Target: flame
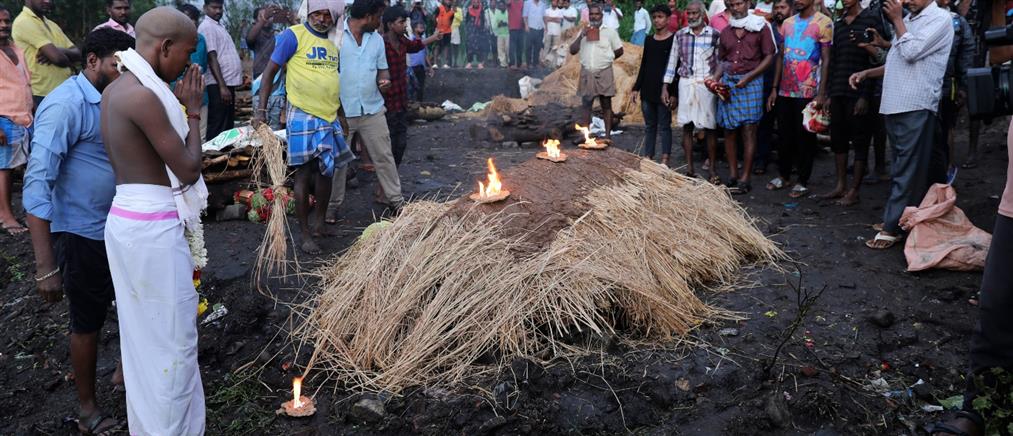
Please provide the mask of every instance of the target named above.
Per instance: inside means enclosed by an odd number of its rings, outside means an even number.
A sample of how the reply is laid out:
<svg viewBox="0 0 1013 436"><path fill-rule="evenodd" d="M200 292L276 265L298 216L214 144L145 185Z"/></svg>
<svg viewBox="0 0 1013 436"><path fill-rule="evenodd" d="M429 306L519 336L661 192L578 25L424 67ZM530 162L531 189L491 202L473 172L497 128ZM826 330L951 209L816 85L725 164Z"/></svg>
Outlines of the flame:
<svg viewBox="0 0 1013 436"><path fill-rule="evenodd" d="M502 184L498 176L498 173L493 163L492 158L488 158L488 165L489 170L488 179L488 185L483 184L480 180L479 185L479 195L482 197L492 197L500 194L501 192Z"/></svg>
<svg viewBox="0 0 1013 436"><path fill-rule="evenodd" d="M585 139L584 144L590 146L597 146L596 141L591 138L589 129L587 127L583 127L578 124L575 124L576 129L582 133Z"/></svg>
<svg viewBox="0 0 1013 436"><path fill-rule="evenodd" d="M301 393L301 387L302 377L295 377L292 382L293 386L293 408L301 408L304 404L300 401Z"/></svg>
<svg viewBox="0 0 1013 436"><path fill-rule="evenodd" d="M548 157L556 159L560 157L560 148L559 150L560 141L552 139L548 139L544 144L545 149L546 147L546 153Z"/></svg>

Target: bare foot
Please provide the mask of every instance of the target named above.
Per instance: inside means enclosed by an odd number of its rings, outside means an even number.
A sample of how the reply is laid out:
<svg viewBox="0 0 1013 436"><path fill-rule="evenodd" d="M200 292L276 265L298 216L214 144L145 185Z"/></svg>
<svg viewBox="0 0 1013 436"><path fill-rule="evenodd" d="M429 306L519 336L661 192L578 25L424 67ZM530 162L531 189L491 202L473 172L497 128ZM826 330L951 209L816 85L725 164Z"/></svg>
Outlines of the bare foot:
<svg viewBox="0 0 1013 436"><path fill-rule="evenodd" d="M322 226L317 226L313 227L312 233L312 237L315 238L336 236L340 233L331 227L320 225Z"/></svg>
<svg viewBox="0 0 1013 436"><path fill-rule="evenodd" d="M837 205L846 207L856 205L860 200L858 192L851 190L836 202Z"/></svg>
<svg viewBox="0 0 1013 436"><path fill-rule="evenodd" d="M845 194L845 189L842 187L837 187L832 191L828 193L819 196L819 199L825 200L834 199L842 198Z"/></svg>
<svg viewBox="0 0 1013 436"><path fill-rule="evenodd" d="M305 253L314 255L318 254L322 251L312 238L305 238L300 248Z"/></svg>

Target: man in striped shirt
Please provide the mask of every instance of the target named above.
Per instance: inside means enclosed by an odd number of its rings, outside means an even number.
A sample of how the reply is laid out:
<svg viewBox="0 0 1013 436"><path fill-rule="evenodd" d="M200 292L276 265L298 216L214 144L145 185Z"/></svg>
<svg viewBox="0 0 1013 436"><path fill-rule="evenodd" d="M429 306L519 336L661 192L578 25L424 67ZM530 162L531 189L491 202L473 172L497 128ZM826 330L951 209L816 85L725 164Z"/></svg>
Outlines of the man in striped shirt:
<svg viewBox="0 0 1013 436"><path fill-rule="evenodd" d="M719 32L704 23L704 6L700 0L693 0L686 6L686 14L689 24L677 32L663 80L667 84L673 83L678 76L678 96L668 96L668 86L662 88L662 100L671 106L678 103L677 124L683 128L683 144L689 174L695 173L692 159L693 131L696 129L705 131L708 155L711 162L716 160L717 145L715 136L717 101L716 96L708 90L704 83L707 79L718 80L721 75L717 58ZM715 182L720 181L716 176L715 165L709 165L710 179Z"/></svg>
<svg viewBox="0 0 1013 436"><path fill-rule="evenodd" d="M882 229L865 245L874 249L888 249L901 239L900 217L905 207L918 204L927 191L930 161L938 120L936 116L940 101L942 85L954 33L949 13L938 7L933 0L906 0L910 13L907 17L902 17L902 5L896 0L884 0L884 12L895 28L895 35L884 66L855 73L850 78L851 87L856 89L867 79L884 76L880 113L884 115L887 133L894 150L893 156L891 193L884 210Z"/></svg>

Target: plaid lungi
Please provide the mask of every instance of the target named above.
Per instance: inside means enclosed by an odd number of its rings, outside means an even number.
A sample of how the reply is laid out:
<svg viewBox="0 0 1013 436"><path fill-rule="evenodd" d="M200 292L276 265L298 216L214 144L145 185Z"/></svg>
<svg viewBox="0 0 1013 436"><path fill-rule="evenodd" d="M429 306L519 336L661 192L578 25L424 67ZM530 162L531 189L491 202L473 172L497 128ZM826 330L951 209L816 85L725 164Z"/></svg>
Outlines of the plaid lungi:
<svg viewBox="0 0 1013 436"><path fill-rule="evenodd" d="M342 168L356 158L344 140L342 128L336 118L332 123L307 113L290 104L287 116L288 163L291 166L299 166L318 158L321 174L327 177L333 176L335 168Z"/></svg>
<svg viewBox="0 0 1013 436"><path fill-rule="evenodd" d="M748 124L758 124L763 115L763 78L759 77L751 81L743 88L734 87L745 74L736 75L725 73L722 78L722 82L731 88L731 94L728 102L720 101L718 105L718 122L723 129L735 129Z"/></svg>

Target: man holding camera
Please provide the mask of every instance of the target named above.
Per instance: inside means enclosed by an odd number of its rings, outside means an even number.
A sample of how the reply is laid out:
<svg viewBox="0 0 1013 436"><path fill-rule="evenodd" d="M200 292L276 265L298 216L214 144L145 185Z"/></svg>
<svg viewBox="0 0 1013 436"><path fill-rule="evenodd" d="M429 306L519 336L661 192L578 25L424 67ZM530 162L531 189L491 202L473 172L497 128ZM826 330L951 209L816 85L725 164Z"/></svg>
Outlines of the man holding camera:
<svg viewBox="0 0 1013 436"><path fill-rule="evenodd" d="M838 199L837 205L850 206L859 202L859 192L865 172L869 146L872 138L872 131L867 127L872 125L876 116L870 109L876 82L871 80L863 83L856 90L850 87L848 81L853 73L874 67L867 44L875 35L868 29L874 29L883 35L883 25L880 15L872 9L863 9L859 0L843 0L845 12L834 24L834 33L829 68L829 85L832 149L835 154L836 184L834 190L822 197L828 199ZM847 179L848 154L851 149L855 150L853 182L848 186Z"/></svg>
<svg viewBox="0 0 1013 436"><path fill-rule="evenodd" d="M855 73L848 79L852 88L857 89L867 79L884 76L880 113L884 116L887 133L893 148L892 177L891 193L884 210L882 229L865 245L874 249L886 249L895 245L901 238L900 217L905 207L918 204L927 191L934 136L938 127L937 111L949 53L954 34L949 13L937 6L933 0L905 0L910 13L907 17L902 17L902 5L896 0L884 0L883 7L884 16L894 25L895 35L884 66Z"/></svg>

